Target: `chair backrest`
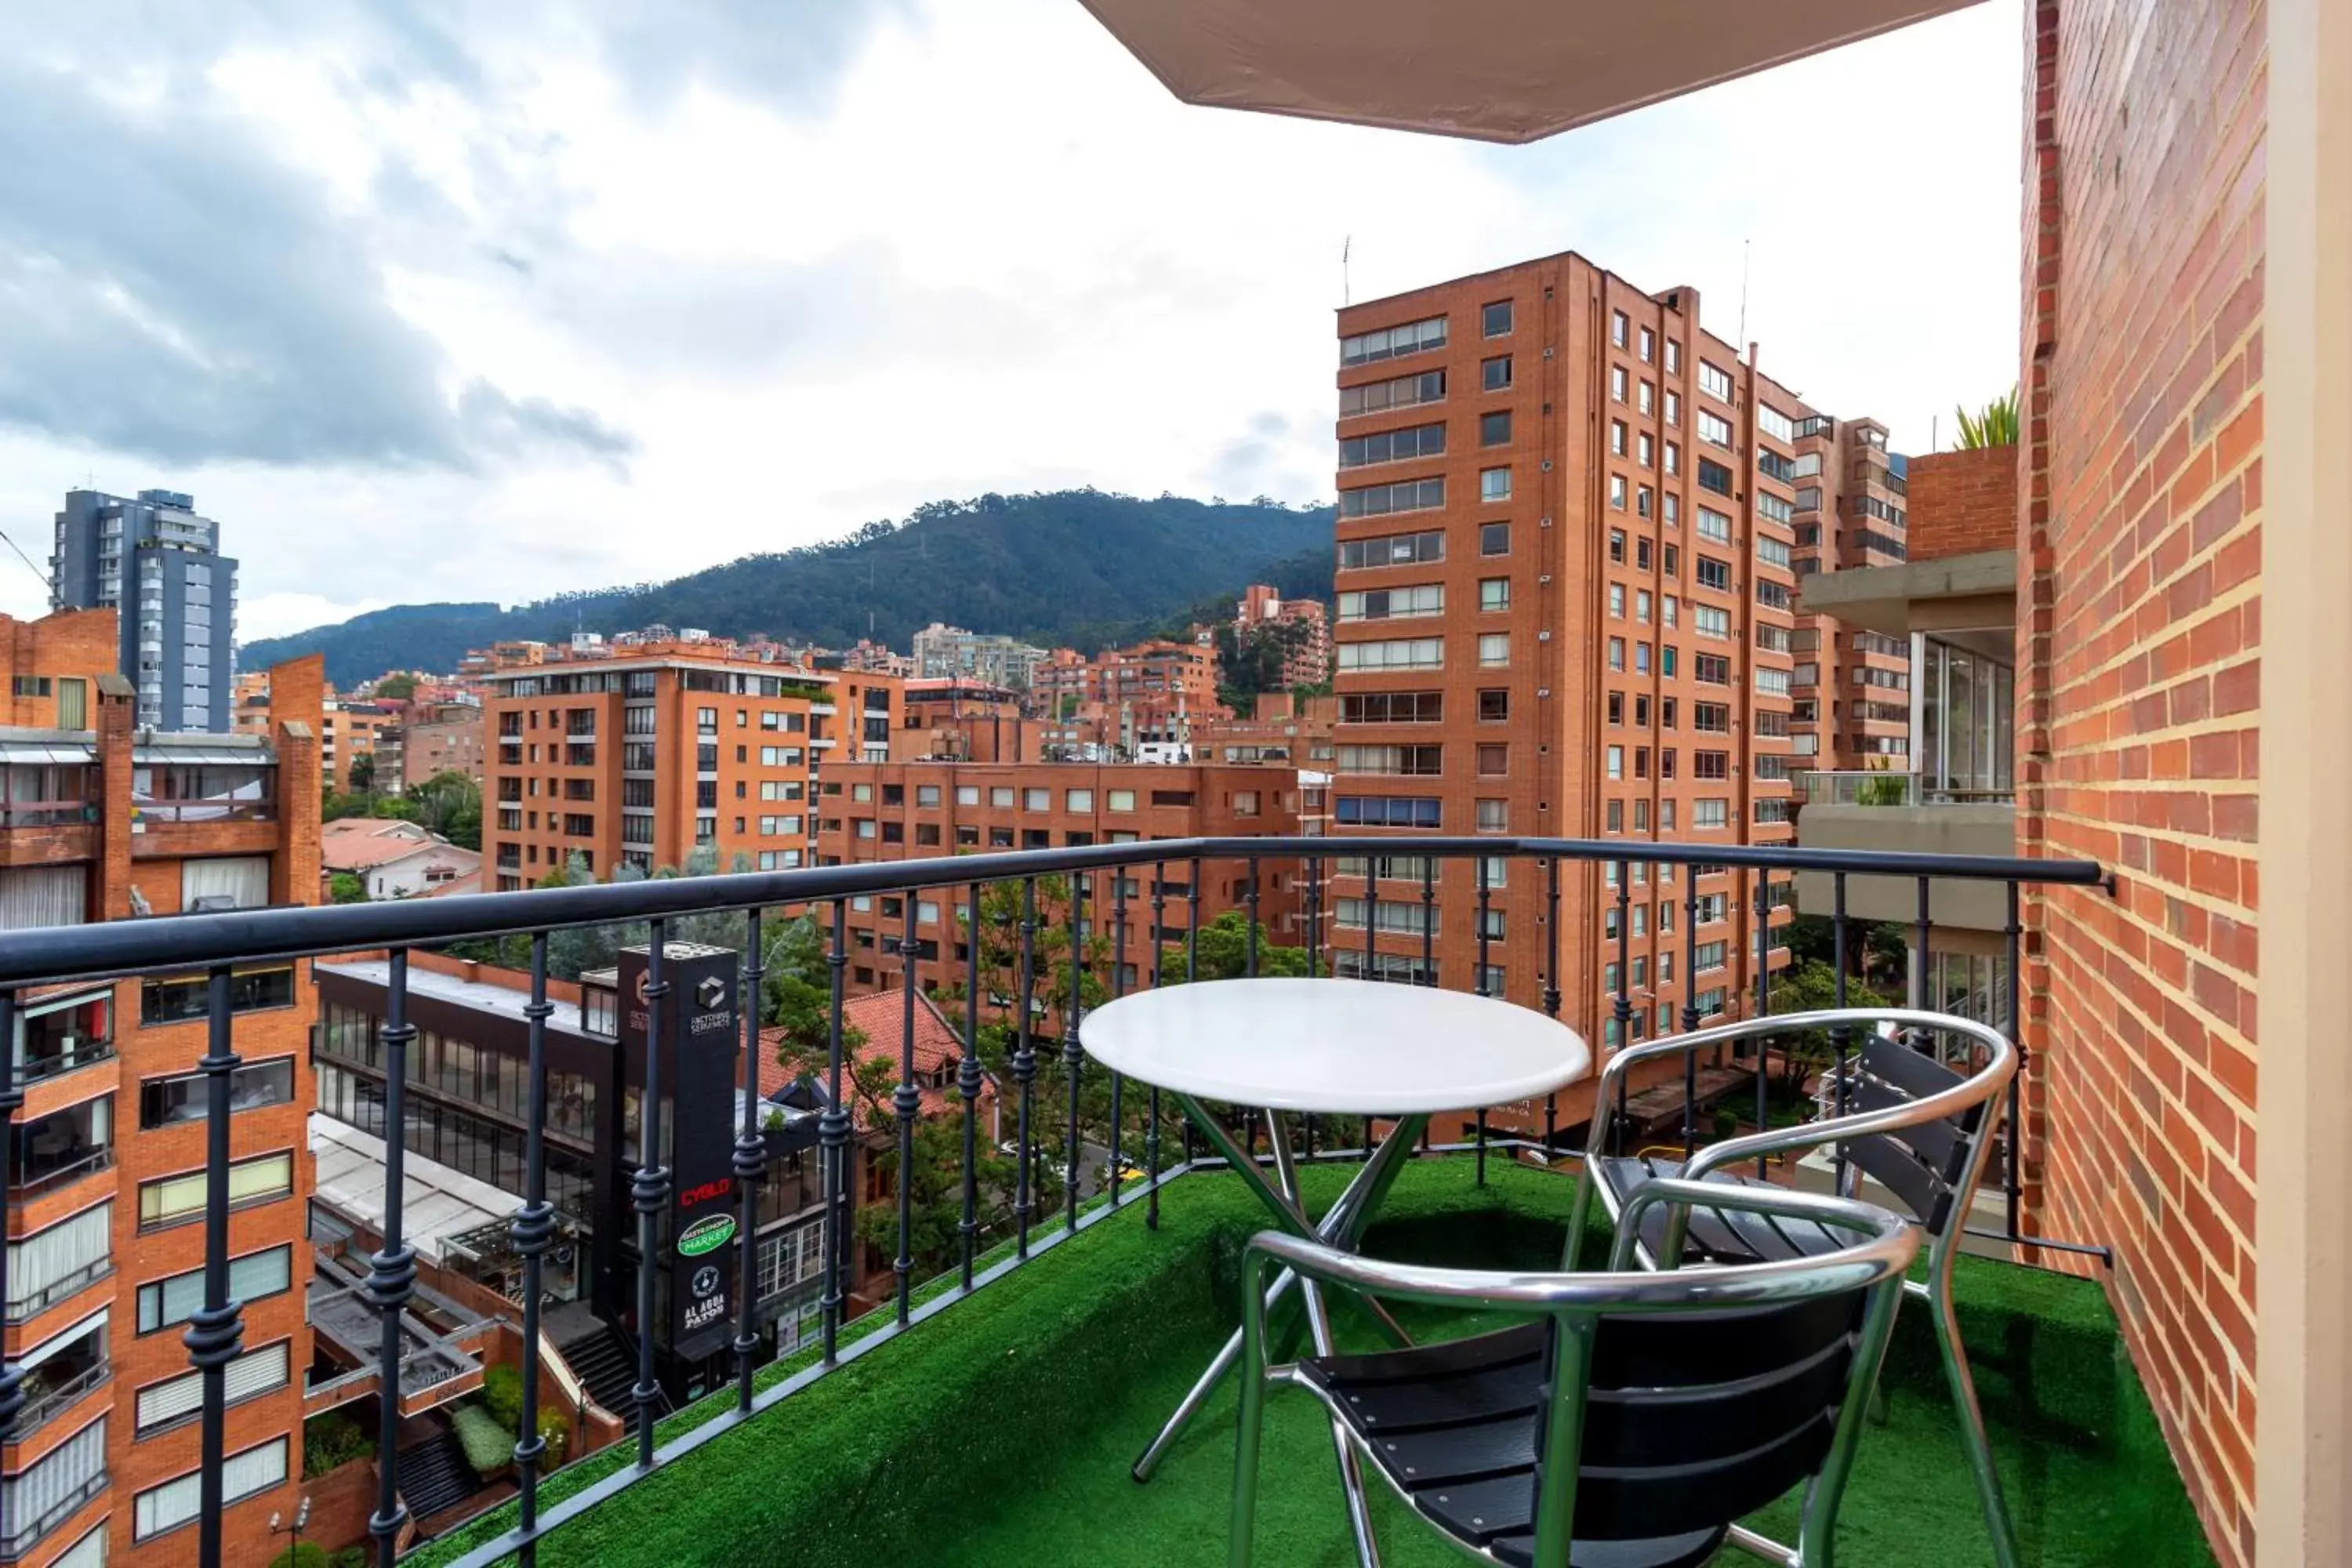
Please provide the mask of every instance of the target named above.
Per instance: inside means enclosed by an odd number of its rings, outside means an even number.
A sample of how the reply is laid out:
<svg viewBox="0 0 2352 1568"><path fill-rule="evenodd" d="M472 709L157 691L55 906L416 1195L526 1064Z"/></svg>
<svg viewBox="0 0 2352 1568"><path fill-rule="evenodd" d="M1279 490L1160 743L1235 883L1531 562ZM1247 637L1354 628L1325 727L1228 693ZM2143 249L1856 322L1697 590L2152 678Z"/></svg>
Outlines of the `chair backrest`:
<svg viewBox="0 0 2352 1568"><path fill-rule="evenodd" d="M1857 1169L1890 1192L1924 1228L1939 1237L1953 1216L1958 1190L1968 1175L1976 1143L1990 1125L1990 1105L2002 1084L1991 1072L1981 1074L1983 1093L1950 1114L1916 1121L1893 1131L1834 1140ZM1897 1037L1872 1032L1848 1061L1843 1075L1831 1074L1831 1089L1841 1089L1847 1114L1902 1110L1917 1102L1971 1083L1972 1079Z"/></svg>
<svg viewBox="0 0 2352 1568"><path fill-rule="evenodd" d="M1868 1290L1858 1285L1779 1306L1694 1313L1607 1315L1596 1324L1578 1459L1573 1531L1579 1540L1650 1539L1711 1528L1740 1519L1817 1473L1832 1449L1840 1407L1852 1395L1854 1361L1866 1313Z"/></svg>

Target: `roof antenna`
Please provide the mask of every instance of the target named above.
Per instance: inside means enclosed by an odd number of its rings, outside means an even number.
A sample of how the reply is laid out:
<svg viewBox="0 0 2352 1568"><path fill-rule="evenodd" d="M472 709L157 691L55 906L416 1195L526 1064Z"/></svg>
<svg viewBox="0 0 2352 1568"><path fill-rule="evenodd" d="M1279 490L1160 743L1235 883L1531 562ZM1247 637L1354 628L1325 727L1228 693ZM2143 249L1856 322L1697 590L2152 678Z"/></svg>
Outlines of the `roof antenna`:
<svg viewBox="0 0 2352 1568"><path fill-rule="evenodd" d="M1748 342L1748 325L1750 261L1753 239L1744 239L1741 301L1738 341L1744 345Z"/></svg>
<svg viewBox="0 0 2352 1568"><path fill-rule="evenodd" d="M1343 287L1343 307L1351 303L1351 293L1349 277L1349 267L1352 241L1352 234L1343 237L1342 263Z"/></svg>

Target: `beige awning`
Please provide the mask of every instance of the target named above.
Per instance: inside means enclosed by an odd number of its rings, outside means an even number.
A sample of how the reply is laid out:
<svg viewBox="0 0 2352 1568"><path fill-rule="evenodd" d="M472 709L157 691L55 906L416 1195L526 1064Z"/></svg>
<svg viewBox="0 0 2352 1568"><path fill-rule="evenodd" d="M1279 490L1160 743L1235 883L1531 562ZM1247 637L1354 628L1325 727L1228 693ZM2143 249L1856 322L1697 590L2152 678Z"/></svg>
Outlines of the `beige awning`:
<svg viewBox="0 0 2352 1568"><path fill-rule="evenodd" d="M1973 0L1081 0L1178 97L1190 102L1518 143L1527 142L1964 7Z"/></svg>

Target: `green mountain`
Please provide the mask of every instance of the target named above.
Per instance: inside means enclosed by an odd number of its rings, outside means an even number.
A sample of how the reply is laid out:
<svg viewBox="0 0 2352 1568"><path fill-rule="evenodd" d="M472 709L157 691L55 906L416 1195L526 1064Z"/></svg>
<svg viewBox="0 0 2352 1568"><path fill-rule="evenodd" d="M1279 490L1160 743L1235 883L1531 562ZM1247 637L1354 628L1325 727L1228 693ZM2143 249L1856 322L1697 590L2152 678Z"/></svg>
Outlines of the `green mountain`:
<svg viewBox="0 0 2352 1568"><path fill-rule="evenodd" d="M242 647L239 665L250 669L312 652L323 652L330 679L348 687L396 668L454 669L464 652L504 639L564 640L576 629L609 634L657 623L740 637L754 633L840 647L866 635L904 650L913 632L933 620L1087 651L1179 626L1198 606L1229 599L1249 582L1268 582L1287 595L1329 598L1333 568L1332 510L1125 496L1088 489L927 503L902 522L871 522L841 540L779 553L755 554L664 583L562 595L508 609L490 603L405 604Z"/></svg>

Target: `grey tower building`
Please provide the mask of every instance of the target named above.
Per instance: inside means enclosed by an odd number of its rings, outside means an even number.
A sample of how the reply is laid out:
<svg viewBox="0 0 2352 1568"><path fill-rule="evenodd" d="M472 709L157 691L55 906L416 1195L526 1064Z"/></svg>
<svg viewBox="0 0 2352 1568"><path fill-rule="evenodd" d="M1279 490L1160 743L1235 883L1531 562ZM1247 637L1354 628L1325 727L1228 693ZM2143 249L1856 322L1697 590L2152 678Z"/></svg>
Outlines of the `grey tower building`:
<svg viewBox="0 0 2352 1568"><path fill-rule="evenodd" d="M79 489L67 493L65 509L57 515L51 602L53 608L115 608L121 622L120 668L136 687L136 726L172 731L230 731L236 562L219 553L219 524L195 514L191 495L161 489L142 489L134 500Z"/></svg>

